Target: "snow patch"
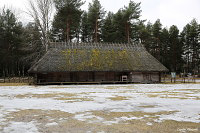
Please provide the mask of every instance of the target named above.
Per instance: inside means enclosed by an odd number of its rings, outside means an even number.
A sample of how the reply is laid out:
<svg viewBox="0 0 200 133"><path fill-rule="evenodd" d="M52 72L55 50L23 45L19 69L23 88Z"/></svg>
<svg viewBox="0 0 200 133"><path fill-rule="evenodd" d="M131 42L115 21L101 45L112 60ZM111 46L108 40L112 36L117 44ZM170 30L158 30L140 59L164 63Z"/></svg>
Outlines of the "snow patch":
<svg viewBox="0 0 200 133"><path fill-rule="evenodd" d="M52 123L50 123L46 124L47 128L49 126L55 126L59 124L55 122Z"/></svg>
<svg viewBox="0 0 200 133"><path fill-rule="evenodd" d="M102 122L104 119L100 117L93 115L91 114L93 113L88 113L90 112L83 114L75 115L75 119L79 120L80 121L87 121L88 119L88 123L98 122ZM94 120L91 120L92 119Z"/></svg>
<svg viewBox="0 0 200 133"><path fill-rule="evenodd" d="M26 122L11 122L8 127L5 127L4 130L5 133L39 133L38 130L35 125L34 122L24 123Z"/></svg>
<svg viewBox="0 0 200 133"><path fill-rule="evenodd" d="M200 97L200 84L172 84L174 85L166 84L138 84L134 85L130 84L131 85L93 85L53 86L40 86L36 87L32 86L24 86L0 87L0 122L3 123L3 119L8 113L20 110L34 109L45 110L57 110L74 114L78 114L86 112L99 111L120 112L132 112L137 111L151 113L155 113L164 111L168 112L170 111L174 111L174 113L167 115L159 115L158 121L168 120L185 121L200 123L200 103L198 99L190 98L191 96L196 97ZM85 97L93 99L94 101L71 102L67 102L63 100L57 100L53 97L45 98L35 98L29 97L20 99L15 97L16 95L37 94L53 94L55 93L68 93L77 94L77 97ZM75 115L78 120L96 119L99 121L105 121L100 117L94 116L91 114ZM128 97L128 100L114 101L110 100L109 98L115 96L121 96ZM159 98L163 95L167 95L172 92L175 92L178 98ZM183 93L187 93L186 97L190 96L188 99L183 99L179 98ZM159 96L157 97L149 97L148 94L154 94ZM106 123L116 123L117 121L105 122ZM16 123L20 126L26 123ZM125 120L132 119L131 118L122 118ZM138 119L133 117L132 118L133 119Z"/></svg>

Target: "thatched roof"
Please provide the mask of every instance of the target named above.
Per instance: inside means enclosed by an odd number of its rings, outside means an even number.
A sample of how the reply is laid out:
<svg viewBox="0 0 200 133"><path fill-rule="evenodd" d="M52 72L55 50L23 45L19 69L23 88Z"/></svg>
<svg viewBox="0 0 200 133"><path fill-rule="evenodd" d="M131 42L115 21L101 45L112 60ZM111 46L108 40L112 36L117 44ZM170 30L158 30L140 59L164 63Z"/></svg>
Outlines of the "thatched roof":
<svg viewBox="0 0 200 133"><path fill-rule="evenodd" d="M161 72L168 71L168 69L160 63L160 62L147 52L143 45L129 44L113 44L91 43L81 43L77 44L71 43L51 43L51 47L47 53L32 67L31 67L29 71L30 73L51 72L68 72L91 71L115 71L119 72L126 71L148 71L152 71L156 72L159 71Z"/></svg>

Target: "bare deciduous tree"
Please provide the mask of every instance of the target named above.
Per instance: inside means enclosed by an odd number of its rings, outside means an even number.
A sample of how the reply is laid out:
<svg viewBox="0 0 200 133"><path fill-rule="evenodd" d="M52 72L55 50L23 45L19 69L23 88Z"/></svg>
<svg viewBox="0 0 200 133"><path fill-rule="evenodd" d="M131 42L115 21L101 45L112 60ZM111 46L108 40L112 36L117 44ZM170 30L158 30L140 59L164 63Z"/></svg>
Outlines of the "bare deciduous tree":
<svg viewBox="0 0 200 133"><path fill-rule="evenodd" d="M30 8L28 10L28 14L31 16L38 27L42 35L41 40L44 47L47 52L48 48L49 38L49 34L51 23L52 12L53 6L53 1L51 0L29 0L29 4Z"/></svg>

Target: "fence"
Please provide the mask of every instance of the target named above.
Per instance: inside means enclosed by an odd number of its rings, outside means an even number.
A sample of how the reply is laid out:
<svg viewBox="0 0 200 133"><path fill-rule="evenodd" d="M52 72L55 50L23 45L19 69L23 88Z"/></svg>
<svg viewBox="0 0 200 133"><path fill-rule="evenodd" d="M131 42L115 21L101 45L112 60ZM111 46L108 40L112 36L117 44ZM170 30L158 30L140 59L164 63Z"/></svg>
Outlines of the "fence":
<svg viewBox="0 0 200 133"><path fill-rule="evenodd" d="M162 78L162 82L165 83L200 83L200 77L199 79L197 75L192 75L186 76L178 75L174 78L171 77L171 75L163 75Z"/></svg>
<svg viewBox="0 0 200 133"><path fill-rule="evenodd" d="M25 83L29 84L33 83L33 77L0 77L0 83Z"/></svg>

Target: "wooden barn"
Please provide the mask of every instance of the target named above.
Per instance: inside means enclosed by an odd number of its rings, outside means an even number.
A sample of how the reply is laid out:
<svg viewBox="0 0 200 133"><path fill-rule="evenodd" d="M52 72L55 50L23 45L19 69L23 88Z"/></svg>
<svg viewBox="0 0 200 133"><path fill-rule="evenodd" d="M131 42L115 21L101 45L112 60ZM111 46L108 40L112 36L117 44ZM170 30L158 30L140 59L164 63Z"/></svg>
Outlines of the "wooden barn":
<svg viewBox="0 0 200 133"><path fill-rule="evenodd" d="M161 74L169 70L164 66L150 54L146 50L141 44L121 44L91 43L51 43L48 52L34 65L30 68L29 73L34 75L36 84L62 84L85 83L157 83L161 82Z"/></svg>

